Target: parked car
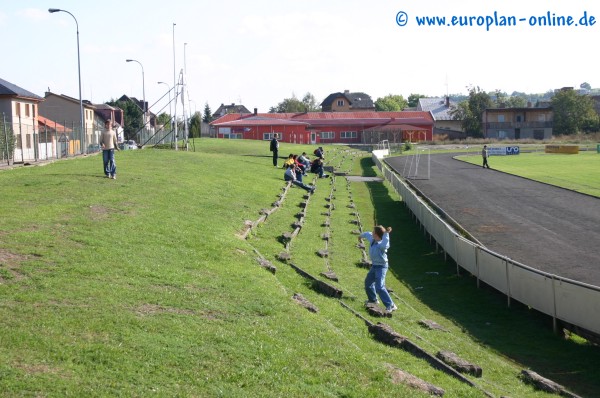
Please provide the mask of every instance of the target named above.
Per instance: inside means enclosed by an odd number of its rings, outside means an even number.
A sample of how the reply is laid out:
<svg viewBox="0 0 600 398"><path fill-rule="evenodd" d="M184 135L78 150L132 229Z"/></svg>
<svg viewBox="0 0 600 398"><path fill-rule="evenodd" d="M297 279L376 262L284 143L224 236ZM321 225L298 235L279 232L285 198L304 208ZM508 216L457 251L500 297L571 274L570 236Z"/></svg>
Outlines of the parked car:
<svg viewBox="0 0 600 398"><path fill-rule="evenodd" d="M137 143L133 140L127 140L126 143L129 147L129 149L138 149Z"/></svg>

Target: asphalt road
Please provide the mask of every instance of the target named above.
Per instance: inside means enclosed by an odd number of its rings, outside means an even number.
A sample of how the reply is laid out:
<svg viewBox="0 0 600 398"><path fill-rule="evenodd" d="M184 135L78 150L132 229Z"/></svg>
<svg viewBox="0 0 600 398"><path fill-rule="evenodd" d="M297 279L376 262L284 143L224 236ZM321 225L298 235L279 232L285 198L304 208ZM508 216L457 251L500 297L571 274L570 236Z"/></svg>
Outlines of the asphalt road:
<svg viewBox="0 0 600 398"><path fill-rule="evenodd" d="M553 274L600 287L600 199L474 165L453 159L456 154L431 155L430 179L409 180L420 190L487 248L531 267ZM387 164L401 174L405 166L405 157L385 158ZM419 167L424 167L424 161L422 156ZM493 168L494 156L488 161Z"/></svg>

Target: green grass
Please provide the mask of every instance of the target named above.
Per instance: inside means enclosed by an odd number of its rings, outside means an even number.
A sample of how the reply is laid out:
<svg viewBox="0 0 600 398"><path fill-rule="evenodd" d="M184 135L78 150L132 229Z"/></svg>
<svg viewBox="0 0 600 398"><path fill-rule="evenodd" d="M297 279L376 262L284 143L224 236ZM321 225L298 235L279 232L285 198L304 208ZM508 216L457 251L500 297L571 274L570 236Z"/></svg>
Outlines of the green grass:
<svg viewBox="0 0 600 398"><path fill-rule="evenodd" d="M522 153L516 156L491 156L488 162L492 168L538 181L562 187L594 196L600 197L600 154L590 151L572 155L566 154L549 154L541 152L529 153ZM474 164L481 164L481 155L477 156L462 156L458 158Z"/></svg>
<svg viewBox="0 0 600 398"><path fill-rule="evenodd" d="M50 396L332 397L429 396L393 382L387 363L444 388L448 397L483 397L484 393L438 371L408 353L374 341L363 322L333 299L317 293L305 279L276 258L285 248L279 239L283 232L291 232L305 192L291 187L282 206L245 241L238 237L246 220L257 220L261 209L270 208L283 187L282 170L273 168L266 142L198 139L195 152L146 150L117 152L118 180L103 179L101 157L95 156L56 162L43 167L26 167L1 171L0 238L0 390L3 397ZM433 354L442 349L453 351L484 367L484 377L473 381L495 396L544 397L548 395L518 381L519 370L528 367L586 397L600 390L599 348L577 339L565 340L552 334L549 319L519 306L507 309L505 297L484 289L478 290L470 276L457 277L453 265L447 264L423 236L399 198L387 183L347 183L343 177L316 180L317 190L308 203L306 223L291 246L292 261L317 277L328 266L338 274L345 304L377 323L361 307L365 297L362 284L366 270L356 265L361 260L350 212L358 211L365 229L377 222L393 226L388 283L401 310L383 321ZM342 147L326 147L328 163L340 170L365 175L379 174L368 154L349 151ZM328 262L315 253L326 246L321 235L329 230L323 224L329 195L333 195ZM319 308L317 315L309 312L290 299L294 293L300 293ZM417 324L420 319L433 319L449 332L427 331ZM275 276L258 266L256 250L278 268ZM280 153L310 151L310 146L284 145Z"/></svg>

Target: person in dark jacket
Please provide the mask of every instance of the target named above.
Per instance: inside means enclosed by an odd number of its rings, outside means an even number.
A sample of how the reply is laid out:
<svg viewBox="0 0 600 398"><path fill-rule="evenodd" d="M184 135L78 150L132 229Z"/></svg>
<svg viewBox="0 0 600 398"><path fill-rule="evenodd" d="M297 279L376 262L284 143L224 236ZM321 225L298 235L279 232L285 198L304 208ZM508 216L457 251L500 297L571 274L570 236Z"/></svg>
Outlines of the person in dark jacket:
<svg viewBox="0 0 600 398"><path fill-rule="evenodd" d="M328 176L329 175L325 174L324 175L323 162L321 158L317 158L312 162L311 167L311 172L319 175L319 178L327 178Z"/></svg>
<svg viewBox="0 0 600 398"><path fill-rule="evenodd" d="M274 167L277 167L277 163L279 146L279 142L277 139L277 134L274 134L272 139L270 143L270 150L273 154L273 163Z"/></svg>

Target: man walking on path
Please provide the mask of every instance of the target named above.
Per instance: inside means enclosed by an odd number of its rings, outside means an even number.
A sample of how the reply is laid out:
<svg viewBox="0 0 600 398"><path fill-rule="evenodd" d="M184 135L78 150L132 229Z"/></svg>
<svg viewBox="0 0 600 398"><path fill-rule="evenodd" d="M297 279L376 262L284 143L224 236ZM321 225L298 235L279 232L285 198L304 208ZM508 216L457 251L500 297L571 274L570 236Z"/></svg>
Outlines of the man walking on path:
<svg viewBox="0 0 600 398"><path fill-rule="evenodd" d="M116 179L116 166L114 156L114 149L119 150L115 131L111 127L111 121L106 119L105 124L105 128L101 135L100 139L100 143L103 150L103 156L104 174L109 178Z"/></svg>
<svg viewBox="0 0 600 398"><path fill-rule="evenodd" d="M485 168L486 166L489 170L488 160L487 160L489 155L488 152L487 145L484 145L481 153L482 155L483 163L482 167Z"/></svg>
<svg viewBox="0 0 600 398"><path fill-rule="evenodd" d="M272 139L270 143L270 150L273 154L273 167L277 167L278 152L279 148L279 143L277 139L277 134L274 134Z"/></svg>

